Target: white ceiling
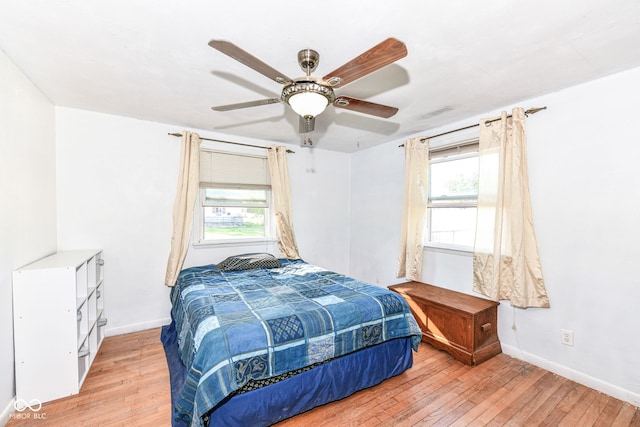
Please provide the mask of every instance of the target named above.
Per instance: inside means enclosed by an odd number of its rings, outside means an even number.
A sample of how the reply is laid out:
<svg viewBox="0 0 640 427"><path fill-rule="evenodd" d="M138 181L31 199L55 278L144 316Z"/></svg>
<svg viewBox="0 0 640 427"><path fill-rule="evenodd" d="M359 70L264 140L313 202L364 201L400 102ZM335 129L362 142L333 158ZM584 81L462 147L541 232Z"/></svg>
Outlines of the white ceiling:
<svg viewBox="0 0 640 427"><path fill-rule="evenodd" d="M297 64L297 51L308 47L320 53L320 63L314 75L322 76L390 36L406 42L409 56L339 89L335 93L400 108L398 114L386 120L330 106L318 117L312 138L317 148L350 152L410 135L560 89L640 65L640 2L636 0L583 0L574 2L553 0L383 0L265 1L159 0L0 0L0 47L54 104L172 124L180 131L185 128L211 130L237 138L250 137L295 144L301 143L297 116L283 103L225 112L211 111L211 106L278 97L282 86L208 46L209 39L229 40L293 79L304 74ZM453 109L432 117L432 112L448 107Z"/></svg>

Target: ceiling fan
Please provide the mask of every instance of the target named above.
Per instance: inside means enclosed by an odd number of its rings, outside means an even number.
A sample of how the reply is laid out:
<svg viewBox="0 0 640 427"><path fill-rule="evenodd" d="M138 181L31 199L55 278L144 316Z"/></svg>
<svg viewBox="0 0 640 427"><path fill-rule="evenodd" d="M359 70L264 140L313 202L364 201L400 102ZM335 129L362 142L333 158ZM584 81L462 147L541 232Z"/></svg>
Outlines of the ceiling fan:
<svg viewBox="0 0 640 427"><path fill-rule="evenodd" d="M298 64L307 75L293 80L266 64L259 59L230 42L221 40L211 40L208 45L283 85L281 97L211 107L217 112L278 103L286 103L300 116L299 125L299 133L313 132L315 125L315 118L330 104L336 107L385 118L389 118L398 112L397 108L336 94L333 89L342 87L406 56L407 50L404 43L394 38L388 38L320 79L310 75L318 67L319 55L314 49L303 49L298 54Z"/></svg>

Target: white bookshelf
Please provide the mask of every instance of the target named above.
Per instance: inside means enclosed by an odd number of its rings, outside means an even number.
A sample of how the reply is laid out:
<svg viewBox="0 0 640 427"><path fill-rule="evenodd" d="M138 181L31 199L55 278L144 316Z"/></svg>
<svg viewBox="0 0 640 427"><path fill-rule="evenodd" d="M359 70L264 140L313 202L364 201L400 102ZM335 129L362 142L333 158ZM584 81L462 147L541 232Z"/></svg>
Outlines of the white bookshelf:
<svg viewBox="0 0 640 427"><path fill-rule="evenodd" d="M101 250L80 250L59 252L13 271L13 297L16 398L29 402L34 399L45 402L78 393L103 340L106 321L104 306L103 262Z"/></svg>

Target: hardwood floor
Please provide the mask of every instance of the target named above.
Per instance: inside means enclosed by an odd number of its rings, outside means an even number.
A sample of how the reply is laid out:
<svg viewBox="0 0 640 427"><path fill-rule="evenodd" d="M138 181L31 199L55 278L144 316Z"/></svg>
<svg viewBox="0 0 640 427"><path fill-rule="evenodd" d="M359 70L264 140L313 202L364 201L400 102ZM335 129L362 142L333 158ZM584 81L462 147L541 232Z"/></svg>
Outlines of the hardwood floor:
<svg viewBox="0 0 640 427"><path fill-rule="evenodd" d="M486 426L640 426L640 409L513 358L501 354L475 367L467 366L425 344L421 344L419 352L414 354L414 365L410 370L379 385L362 391L340 401L325 405L279 423L276 427L321 426ZM162 345L159 340L160 330L155 329L137 333L106 338L83 386L80 394L44 404L39 412L31 414L29 410L14 415L6 427L26 426L105 427L119 426L150 427L170 426L170 396L168 371Z"/></svg>

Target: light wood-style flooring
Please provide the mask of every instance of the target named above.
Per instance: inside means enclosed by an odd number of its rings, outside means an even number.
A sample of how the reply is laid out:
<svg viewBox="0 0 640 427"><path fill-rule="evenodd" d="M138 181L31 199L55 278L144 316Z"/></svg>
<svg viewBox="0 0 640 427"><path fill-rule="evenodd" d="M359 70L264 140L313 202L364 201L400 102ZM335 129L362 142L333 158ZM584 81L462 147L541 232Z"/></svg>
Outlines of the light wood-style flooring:
<svg viewBox="0 0 640 427"><path fill-rule="evenodd" d="M337 402L325 405L279 423L276 427L319 426L486 426L640 426L640 409L526 363L501 354L475 367L469 367L458 362L446 354L422 343L419 352L414 354L414 366L403 374ZM117 426L150 427L170 427L170 392L168 371L162 345L159 339L160 328L146 331L106 338L83 386L80 394L44 404L37 418L27 410L21 413L24 418L13 417L6 427L26 426L105 427Z"/></svg>

